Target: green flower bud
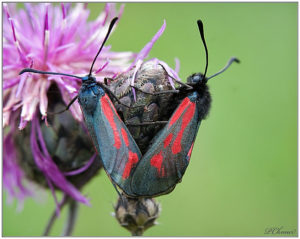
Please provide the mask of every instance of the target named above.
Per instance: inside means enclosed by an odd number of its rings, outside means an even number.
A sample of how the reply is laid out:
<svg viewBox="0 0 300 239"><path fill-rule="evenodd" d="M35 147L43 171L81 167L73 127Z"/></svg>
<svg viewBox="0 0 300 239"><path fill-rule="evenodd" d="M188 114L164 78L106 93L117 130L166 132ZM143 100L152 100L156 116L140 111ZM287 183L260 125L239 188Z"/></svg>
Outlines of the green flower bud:
<svg viewBox="0 0 300 239"><path fill-rule="evenodd" d="M143 235L144 231L156 224L155 220L159 217L160 211L161 211L160 204L156 202L153 198L129 198L122 194L122 198L119 197L117 204L115 206L115 216L121 226L125 228L130 231L133 236L139 236Z"/></svg>

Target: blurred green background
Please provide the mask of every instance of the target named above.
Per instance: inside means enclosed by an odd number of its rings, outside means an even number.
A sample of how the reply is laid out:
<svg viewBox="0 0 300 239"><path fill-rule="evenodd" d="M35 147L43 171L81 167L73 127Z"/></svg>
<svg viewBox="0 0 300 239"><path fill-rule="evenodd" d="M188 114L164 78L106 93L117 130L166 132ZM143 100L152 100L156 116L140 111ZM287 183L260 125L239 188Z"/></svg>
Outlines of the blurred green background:
<svg viewBox="0 0 300 239"><path fill-rule="evenodd" d="M162 204L162 210L158 225L146 231L145 236L263 236L267 227L282 227L282 231L292 231L292 236L297 236L297 75L297 3L128 3L117 29L111 37L109 43L114 51L139 51L152 38L166 18L167 26L165 31L150 53L150 57L156 57L168 63L171 67L175 67L174 58L178 57L181 63L180 76L183 80L192 73L204 70L205 57L196 22L199 18L203 20L209 53L208 77L223 67L231 56L236 56L241 60L241 64L234 64L227 72L209 82L213 101L209 117L201 125L189 166L183 180L171 194L156 198ZM130 236L128 232L119 226L116 220L111 214L117 195L106 175L102 173L83 189L91 200L92 207L80 205L79 218L73 236ZM6 194L3 193L3 236L40 236L54 207L54 203L51 195L42 203L30 199L25 202L23 211L16 213L16 203L6 205ZM91 19L95 19L105 4L92 3L87 6L91 9ZM60 235L66 214L64 211L56 224L51 235Z"/></svg>

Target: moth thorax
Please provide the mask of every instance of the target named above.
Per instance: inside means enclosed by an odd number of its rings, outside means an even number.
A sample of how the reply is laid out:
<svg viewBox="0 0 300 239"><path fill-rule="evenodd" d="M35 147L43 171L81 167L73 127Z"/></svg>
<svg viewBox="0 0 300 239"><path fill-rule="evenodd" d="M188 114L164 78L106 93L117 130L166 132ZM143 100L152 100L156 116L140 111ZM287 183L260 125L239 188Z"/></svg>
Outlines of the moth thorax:
<svg viewBox="0 0 300 239"><path fill-rule="evenodd" d="M97 106L99 102L98 98L100 97L102 91L103 91L99 86L95 85L92 87L82 87L82 88L79 93L78 98L80 104L83 111L86 111L87 113L91 113L95 111Z"/></svg>

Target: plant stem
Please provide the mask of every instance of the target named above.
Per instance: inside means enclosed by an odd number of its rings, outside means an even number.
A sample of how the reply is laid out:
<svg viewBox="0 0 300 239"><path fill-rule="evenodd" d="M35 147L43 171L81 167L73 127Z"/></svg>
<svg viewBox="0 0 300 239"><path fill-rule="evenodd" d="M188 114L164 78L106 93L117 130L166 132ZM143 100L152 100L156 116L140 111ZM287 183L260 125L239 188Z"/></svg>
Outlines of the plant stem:
<svg viewBox="0 0 300 239"><path fill-rule="evenodd" d="M72 198L69 204L69 208L66 223L63 231L62 236L71 236L72 232L74 228L78 213L78 203L74 200Z"/></svg>
<svg viewBox="0 0 300 239"><path fill-rule="evenodd" d="M55 208L48 222L44 231L43 236L49 236L49 234L52 228L57 217L56 210ZM68 200L68 197L65 197L64 195L64 197L60 203L59 204L59 208L61 211L63 207L64 207Z"/></svg>
<svg viewBox="0 0 300 239"><path fill-rule="evenodd" d="M132 233L132 236L143 236L143 229L138 229L135 231L130 232Z"/></svg>

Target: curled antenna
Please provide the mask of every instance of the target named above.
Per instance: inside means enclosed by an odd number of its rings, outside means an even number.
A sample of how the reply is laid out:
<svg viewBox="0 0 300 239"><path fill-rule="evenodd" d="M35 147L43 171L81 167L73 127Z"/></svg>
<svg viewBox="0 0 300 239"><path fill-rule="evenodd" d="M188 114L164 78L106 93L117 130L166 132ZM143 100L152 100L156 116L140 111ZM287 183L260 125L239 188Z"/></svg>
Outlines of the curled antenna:
<svg viewBox="0 0 300 239"><path fill-rule="evenodd" d="M91 76L93 67L95 62L103 47L109 36L112 29L114 25L118 19L118 17L115 17L111 22L109 26L108 31L103 41L101 46L96 55L92 63L88 76Z"/></svg>
<svg viewBox="0 0 300 239"><path fill-rule="evenodd" d="M206 63L205 70L203 76L203 78L204 80L207 72L208 64L208 53L207 46L205 40L204 33L203 22L200 20L197 21L197 22L201 38L205 49L206 57Z"/></svg>
<svg viewBox="0 0 300 239"><path fill-rule="evenodd" d="M232 57L228 62L226 66L218 72L211 76L206 79L208 80L222 73L229 68L230 65L234 62L240 63L240 60L234 57Z"/></svg>

